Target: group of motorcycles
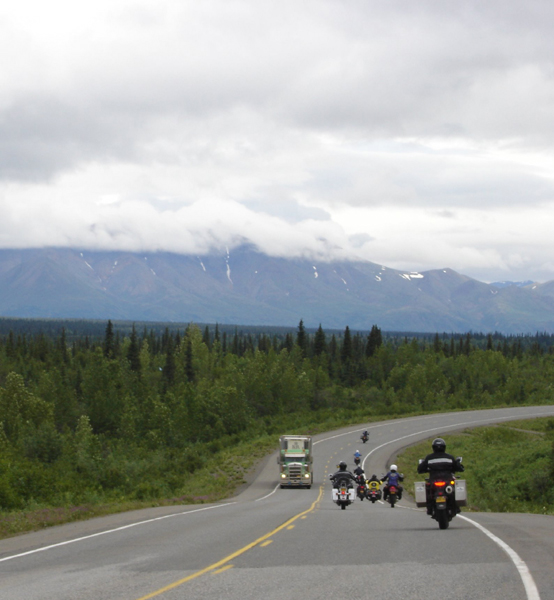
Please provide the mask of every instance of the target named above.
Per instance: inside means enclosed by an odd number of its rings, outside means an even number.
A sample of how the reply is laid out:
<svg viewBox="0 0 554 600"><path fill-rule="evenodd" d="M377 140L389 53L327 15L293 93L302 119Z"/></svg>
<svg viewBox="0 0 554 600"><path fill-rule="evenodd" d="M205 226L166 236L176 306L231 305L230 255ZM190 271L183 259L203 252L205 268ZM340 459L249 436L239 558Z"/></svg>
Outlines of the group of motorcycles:
<svg viewBox="0 0 554 600"><path fill-rule="evenodd" d="M426 507L428 515L438 522L440 529L447 529L453 517L460 512L460 506L466 506L465 480L457 480L453 475L446 479L427 480L416 483L416 503L418 507ZM381 481L374 476L367 481L363 472L356 476L355 486L353 481L346 479L335 482L333 490L333 501L343 510L349 505L353 503L356 497L362 501L366 499L373 503L382 499ZM388 485L386 500L393 509L399 498L399 489L392 483ZM361 438L362 442L366 444L368 437L364 434ZM359 466L361 461L359 457L355 457L355 463ZM463 458L459 457L455 459L461 464Z"/></svg>
<svg viewBox="0 0 554 600"><path fill-rule="evenodd" d="M353 503L356 497L362 501L367 498L372 504L382 499L381 480L366 480L364 474L356 475L355 487L352 481L346 480L338 481L333 489L333 501L343 510L349 505ZM393 506L396 502L397 491L392 485L386 500Z"/></svg>
<svg viewBox="0 0 554 600"><path fill-rule="evenodd" d="M333 501L343 510L349 505L353 503L356 497L362 501L367 498L372 504L382 499L381 481L376 479L366 480L364 473L356 475L355 488L352 481L347 479L336 482L333 491ZM365 445L369 438L369 434L365 431L360 438ZM357 468L360 464L361 460L361 456L354 456L354 461ZM391 506L394 506L396 499L396 490L394 490ZM390 502L391 495L386 499Z"/></svg>

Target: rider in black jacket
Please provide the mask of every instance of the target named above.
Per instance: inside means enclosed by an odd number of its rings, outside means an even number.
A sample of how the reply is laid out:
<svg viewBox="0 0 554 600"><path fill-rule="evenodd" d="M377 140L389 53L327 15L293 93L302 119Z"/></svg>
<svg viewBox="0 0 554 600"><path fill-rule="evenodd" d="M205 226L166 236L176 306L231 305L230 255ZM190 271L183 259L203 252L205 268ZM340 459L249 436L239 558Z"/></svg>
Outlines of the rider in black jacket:
<svg viewBox="0 0 554 600"><path fill-rule="evenodd" d="M429 473L429 480L433 481L452 477L453 473L458 472L463 472L465 469L461 462L453 456L445 452L446 448L446 442L441 438L436 438L432 443L433 452L425 457L425 458L418 466L417 470L419 474ZM427 511L430 515L429 498L429 484L426 484L426 490L428 505Z"/></svg>
<svg viewBox="0 0 554 600"><path fill-rule="evenodd" d="M353 487L353 483L356 479L354 475L349 471L347 470L347 466L346 462L342 461L338 464L339 470L333 474L329 477L333 483L333 486L338 488L342 480L345 480L347 487Z"/></svg>
<svg viewBox="0 0 554 600"><path fill-rule="evenodd" d="M436 438L432 443L433 452L425 457L425 458L418 466L417 470L419 474L428 473L431 481L451 476L454 472L464 472L464 466L453 456L445 452L446 448L446 442L441 438Z"/></svg>

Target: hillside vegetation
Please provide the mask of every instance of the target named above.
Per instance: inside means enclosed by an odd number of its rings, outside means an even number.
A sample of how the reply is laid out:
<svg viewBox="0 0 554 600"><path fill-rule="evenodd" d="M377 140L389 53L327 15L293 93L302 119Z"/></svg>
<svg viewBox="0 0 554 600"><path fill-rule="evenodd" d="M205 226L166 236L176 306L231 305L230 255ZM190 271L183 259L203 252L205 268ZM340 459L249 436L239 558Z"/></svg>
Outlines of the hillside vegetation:
<svg viewBox="0 0 554 600"><path fill-rule="evenodd" d="M553 460L554 418L541 418L527 421L514 421L504 424L467 430L460 434L444 436L447 446L447 451L463 458L466 469L459 477L466 479L469 499L468 510L493 512L524 512L544 514L554 514L554 464ZM413 495L413 482L424 478L416 472L417 462L431 451L429 441L409 448L398 457L399 468L405 474L405 489Z"/></svg>
<svg viewBox="0 0 554 600"><path fill-rule="evenodd" d="M504 339L471 335L447 338L385 337L375 325L369 334L353 334L348 327L339 335L327 335L322 328L308 334L301 321L295 333L222 335L217 327L202 330L193 324L180 331L128 331L120 334L109 321L101 338L75 337L69 344L63 329L56 335L12 333L0 337L0 536L107 511L121 510L156 503L208 502L226 497L243 482L248 469L275 446L279 433L314 432L387 417L442 411L553 402L554 357L549 348L550 339Z"/></svg>

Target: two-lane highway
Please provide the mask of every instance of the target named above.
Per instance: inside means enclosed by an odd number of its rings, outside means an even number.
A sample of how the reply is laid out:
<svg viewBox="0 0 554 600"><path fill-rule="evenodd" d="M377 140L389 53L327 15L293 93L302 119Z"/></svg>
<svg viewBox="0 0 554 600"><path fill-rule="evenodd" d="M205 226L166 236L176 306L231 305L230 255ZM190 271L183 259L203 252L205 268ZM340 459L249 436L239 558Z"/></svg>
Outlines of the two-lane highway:
<svg viewBox="0 0 554 600"><path fill-rule="evenodd" d="M5 600L79 600L159 598L165 600L219 598L239 599L260 598L361 598L388 593L416 600L438 595L452 599L489 598L507 600L554 599L554 520L553 516L465 513L455 519L448 530L440 531L436 523L406 498L393 510L387 505L357 501L343 512L332 501L328 475L342 458L352 466L354 449L363 451L366 473L383 473L392 454L417 441L463 428L535 416L554 416L554 407L546 406L439 414L371 424L369 442L364 445L358 440L363 425L315 437L315 483L311 490L280 490L277 485L277 465L272 455L253 483L237 497L215 505L158 508L95 519L0 541L0 599Z"/></svg>

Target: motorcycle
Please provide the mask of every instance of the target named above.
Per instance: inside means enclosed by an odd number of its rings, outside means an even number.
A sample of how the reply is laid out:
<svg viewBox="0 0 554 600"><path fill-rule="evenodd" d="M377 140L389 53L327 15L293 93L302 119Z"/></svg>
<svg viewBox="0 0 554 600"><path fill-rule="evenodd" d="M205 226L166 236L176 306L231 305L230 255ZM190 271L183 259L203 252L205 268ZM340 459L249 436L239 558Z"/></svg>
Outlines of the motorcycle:
<svg viewBox="0 0 554 600"><path fill-rule="evenodd" d="M361 461L361 457L357 457L357 455L354 459L354 461L357 466L359 465Z"/></svg>
<svg viewBox="0 0 554 600"><path fill-rule="evenodd" d="M426 507L428 513L433 519L437 521L440 529L448 529L451 520L460 512L460 506L467 506L467 500L465 480L457 479L452 475L433 480L426 479L425 482L416 482L415 486L416 490L416 505L419 507ZM461 464L463 458L459 457L456 460Z"/></svg>
<svg viewBox="0 0 554 600"><path fill-rule="evenodd" d="M379 482L373 481L369 481L367 487L367 499L374 503L382 498L382 493L380 489L380 485Z"/></svg>
<svg viewBox="0 0 554 600"><path fill-rule="evenodd" d="M368 435L362 435L360 438L364 444L368 441L369 437Z"/></svg>
<svg viewBox="0 0 554 600"><path fill-rule="evenodd" d="M460 511L456 503L455 496L455 479L442 480L426 481L428 488L428 495L431 513L431 517L437 521L440 529L447 529L453 517Z"/></svg>
<svg viewBox="0 0 554 600"><path fill-rule="evenodd" d="M333 501L343 510L352 503L355 499L356 493L353 487L349 487L348 483L344 481L340 481L336 487L334 487L332 491L333 495Z"/></svg>
<svg viewBox="0 0 554 600"><path fill-rule="evenodd" d="M368 493L367 487L365 481L365 480L362 475L361 477L357 477L357 485L358 483L356 490L357 497L362 501L367 497L367 491Z"/></svg>
<svg viewBox="0 0 554 600"><path fill-rule="evenodd" d="M393 509L398 499L398 491L397 486L393 485L390 485L388 491L386 500L390 505Z"/></svg>

